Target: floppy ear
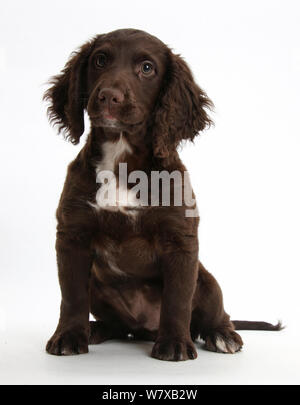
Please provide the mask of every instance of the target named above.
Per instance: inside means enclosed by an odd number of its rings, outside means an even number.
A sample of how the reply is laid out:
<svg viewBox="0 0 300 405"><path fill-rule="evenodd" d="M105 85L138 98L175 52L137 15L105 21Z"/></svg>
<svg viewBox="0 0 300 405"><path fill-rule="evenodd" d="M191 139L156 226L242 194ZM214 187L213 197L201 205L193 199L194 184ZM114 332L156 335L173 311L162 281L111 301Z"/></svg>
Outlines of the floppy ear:
<svg viewBox="0 0 300 405"><path fill-rule="evenodd" d="M162 158L167 158L171 152L175 150L182 139L193 140L195 136L207 126L211 125L212 121L207 114L206 109L211 109L213 104L204 91L198 87L193 78L191 71L185 62L179 55L174 55L170 50L169 59L169 63L161 93L154 114L154 125L152 129L153 148L154 156Z"/></svg>
<svg viewBox="0 0 300 405"><path fill-rule="evenodd" d="M50 80L51 87L45 92L43 99L50 102L47 112L51 124L58 126L58 132L64 132L66 139L70 140L73 144L77 144L84 130L84 109L87 103L87 86L86 81L87 71L87 60L92 48L92 42L88 42L81 47L78 51L73 53L61 73Z"/></svg>

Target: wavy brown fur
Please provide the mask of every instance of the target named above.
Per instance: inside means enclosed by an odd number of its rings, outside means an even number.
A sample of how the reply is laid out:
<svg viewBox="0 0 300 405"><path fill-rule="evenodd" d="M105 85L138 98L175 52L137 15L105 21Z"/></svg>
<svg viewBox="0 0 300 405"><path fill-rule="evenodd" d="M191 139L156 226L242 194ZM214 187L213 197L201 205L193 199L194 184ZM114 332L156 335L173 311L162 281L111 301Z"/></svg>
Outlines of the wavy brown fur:
<svg viewBox="0 0 300 405"><path fill-rule="evenodd" d="M93 47L93 40L79 47L78 51L73 52L68 62L60 74L52 77L48 83L52 85L45 93L43 99L51 104L47 110L49 120L52 125L57 126L58 133L63 133L66 139L71 141L74 144L78 144L80 137L84 130L84 112L87 102L86 70L87 64L87 58Z"/></svg>

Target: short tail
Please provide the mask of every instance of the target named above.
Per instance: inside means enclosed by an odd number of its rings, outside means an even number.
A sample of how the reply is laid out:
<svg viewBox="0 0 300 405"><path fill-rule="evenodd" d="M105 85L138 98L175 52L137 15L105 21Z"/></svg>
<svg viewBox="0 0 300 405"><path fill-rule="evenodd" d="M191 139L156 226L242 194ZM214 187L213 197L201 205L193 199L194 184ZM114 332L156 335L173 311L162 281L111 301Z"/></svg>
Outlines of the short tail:
<svg viewBox="0 0 300 405"><path fill-rule="evenodd" d="M234 320L230 322L232 322L235 328L235 330L254 330L275 331L279 331L285 328L282 326L282 322L280 321L275 325L266 322L260 321L246 321Z"/></svg>

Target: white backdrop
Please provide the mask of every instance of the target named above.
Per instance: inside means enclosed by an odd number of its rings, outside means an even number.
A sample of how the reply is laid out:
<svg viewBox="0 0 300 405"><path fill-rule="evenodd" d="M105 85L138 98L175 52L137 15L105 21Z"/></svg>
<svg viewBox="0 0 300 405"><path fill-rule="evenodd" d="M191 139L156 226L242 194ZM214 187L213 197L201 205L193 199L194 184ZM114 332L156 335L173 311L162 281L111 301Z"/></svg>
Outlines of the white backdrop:
<svg viewBox="0 0 300 405"><path fill-rule="evenodd" d="M0 166L1 186L0 281L0 383L94 383L99 384L130 383L300 383L299 352L300 190L299 186L300 158L299 104L300 98L300 5L298 0L194 0L110 1L18 1L12 0L1 5L0 86L1 138ZM200 136L194 145L187 145L180 153L190 172L200 209L200 259L219 281L223 290L226 309L234 319L247 319L275 321L279 318L289 327L281 333L244 332L245 347L242 353L232 356L207 353L199 348L198 360L177 364L160 362L148 357L151 345L114 342L92 347L89 355L61 358L45 355L44 346L56 326L60 298L55 259L55 211L63 184L67 165L76 155L84 143L85 136L76 148L57 136L47 121L42 95L49 77L58 73L73 50L95 34L130 27L148 31L182 54L192 69L197 82L205 89L216 106L214 115L215 127Z"/></svg>

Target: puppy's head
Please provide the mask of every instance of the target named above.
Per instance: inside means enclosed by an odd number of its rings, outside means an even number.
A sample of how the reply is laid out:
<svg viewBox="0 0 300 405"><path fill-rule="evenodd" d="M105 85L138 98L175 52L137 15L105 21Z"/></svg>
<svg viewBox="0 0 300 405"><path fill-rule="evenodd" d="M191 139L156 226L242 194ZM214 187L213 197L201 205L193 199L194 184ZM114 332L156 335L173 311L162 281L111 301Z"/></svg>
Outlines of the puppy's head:
<svg viewBox="0 0 300 405"><path fill-rule="evenodd" d="M64 131L67 137L72 143L77 144L84 130L84 110L87 110L92 126L107 128L112 132L142 132L151 137L154 154L158 157L167 157L177 146L182 139L191 139L211 122L206 112L206 108L212 105L206 95L195 83L187 65L180 56L173 54L171 50L158 39L142 31L130 29L125 29L98 36L81 47L70 59L61 73L52 79L52 84L43 97L50 102L48 112L51 122L58 125L59 131Z"/></svg>

